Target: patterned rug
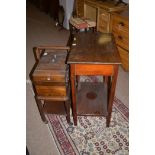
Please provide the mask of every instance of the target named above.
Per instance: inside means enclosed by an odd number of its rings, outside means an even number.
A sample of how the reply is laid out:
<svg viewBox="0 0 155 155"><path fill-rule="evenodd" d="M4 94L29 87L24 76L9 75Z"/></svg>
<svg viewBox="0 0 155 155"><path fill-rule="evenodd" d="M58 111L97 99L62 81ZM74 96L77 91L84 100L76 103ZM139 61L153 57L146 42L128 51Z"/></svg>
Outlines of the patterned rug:
<svg viewBox="0 0 155 155"><path fill-rule="evenodd" d="M129 133L128 120L129 113L128 115L128 109L120 100L115 97L114 99L114 103L111 121L110 126L109 128L106 128L106 119L103 117L94 117L79 116L78 119L78 126L70 125L66 122L66 120L65 116L61 116L48 114L47 116L49 120L49 126L52 134L55 140L55 142L59 151L61 155L113 155L111 154L120 155L128 155L129 153L129 142L128 137Z"/></svg>

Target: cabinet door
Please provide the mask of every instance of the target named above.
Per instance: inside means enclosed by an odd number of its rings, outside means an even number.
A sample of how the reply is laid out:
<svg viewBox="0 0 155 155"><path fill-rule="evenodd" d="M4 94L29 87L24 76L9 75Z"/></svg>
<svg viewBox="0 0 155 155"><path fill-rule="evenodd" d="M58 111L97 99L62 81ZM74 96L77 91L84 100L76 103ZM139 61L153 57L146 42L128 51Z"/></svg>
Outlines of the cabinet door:
<svg viewBox="0 0 155 155"><path fill-rule="evenodd" d="M97 30L101 32L110 32L110 26L109 28L110 24L110 13L109 13L102 9L99 9L98 12L98 17Z"/></svg>

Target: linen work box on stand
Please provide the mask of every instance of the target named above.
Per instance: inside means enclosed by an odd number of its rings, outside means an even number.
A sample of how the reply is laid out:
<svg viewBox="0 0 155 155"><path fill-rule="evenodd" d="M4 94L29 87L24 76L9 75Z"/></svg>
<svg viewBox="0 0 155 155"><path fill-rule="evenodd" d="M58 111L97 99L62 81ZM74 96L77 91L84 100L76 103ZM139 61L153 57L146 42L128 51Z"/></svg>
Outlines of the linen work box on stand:
<svg viewBox="0 0 155 155"><path fill-rule="evenodd" d="M45 115L46 113L55 114L65 114L66 116L67 122L70 123L70 95L69 72L69 68L67 64L66 65L66 60L69 48L70 47L63 46L65 47L59 46L42 46L34 48L34 53L37 61L35 65L30 74L30 76L33 86L35 94L36 103L37 103L40 114L43 121L43 122L47 123L47 120Z"/></svg>

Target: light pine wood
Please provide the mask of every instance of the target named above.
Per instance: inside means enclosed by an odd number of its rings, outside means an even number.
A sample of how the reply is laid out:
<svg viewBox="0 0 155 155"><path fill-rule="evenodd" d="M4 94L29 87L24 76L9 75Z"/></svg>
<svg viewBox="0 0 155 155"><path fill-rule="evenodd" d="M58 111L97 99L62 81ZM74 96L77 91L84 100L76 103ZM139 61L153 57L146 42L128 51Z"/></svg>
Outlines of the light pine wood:
<svg viewBox="0 0 155 155"><path fill-rule="evenodd" d="M125 71L129 71L129 10L123 10L125 11L116 12L118 13L113 13L112 16L111 25L112 31L114 35L118 50L121 58L122 64L122 66Z"/></svg>
<svg viewBox="0 0 155 155"><path fill-rule="evenodd" d="M84 17L88 18L95 22L97 21L97 8L91 5L84 4Z"/></svg>
<svg viewBox="0 0 155 155"><path fill-rule="evenodd" d="M124 67L124 70L128 71L129 69L129 52L126 50L118 46L118 50L121 58L122 64L123 69Z"/></svg>
<svg viewBox="0 0 155 155"><path fill-rule="evenodd" d="M98 19L97 30L101 32L110 32L110 26L109 28L110 21L109 23L110 19L110 12L109 14L106 10L99 8L98 13Z"/></svg>
<svg viewBox="0 0 155 155"><path fill-rule="evenodd" d="M111 20L111 13L116 12L121 10L125 10L128 9L128 5L124 5L122 4L118 5L114 5L118 2L114 0L115 1L107 1L91 0L85 0L84 3L84 15L86 18L88 17L97 22L97 31L103 32L103 33L107 32L111 32L112 30L110 26Z"/></svg>

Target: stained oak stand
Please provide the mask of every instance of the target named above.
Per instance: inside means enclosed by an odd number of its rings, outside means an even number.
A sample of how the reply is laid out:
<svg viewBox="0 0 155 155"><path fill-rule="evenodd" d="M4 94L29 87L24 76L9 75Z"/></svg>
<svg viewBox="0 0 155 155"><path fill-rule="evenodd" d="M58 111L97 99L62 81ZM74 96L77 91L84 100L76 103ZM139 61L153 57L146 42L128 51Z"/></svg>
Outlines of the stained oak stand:
<svg viewBox="0 0 155 155"><path fill-rule="evenodd" d="M106 117L106 123L107 127L109 127L111 116L112 109L116 83L117 79L118 69L119 64L121 64L120 58L112 33L102 33L98 32L92 33L93 32L87 33L81 33L75 34L71 36L71 49L68 58L67 63L70 64L70 78L71 82L72 100L72 105L74 125L77 125L77 115L84 115L97 116L101 115ZM99 75L103 76L103 82L90 83L88 82L79 82L79 77L83 75L90 76L94 76Z"/></svg>

